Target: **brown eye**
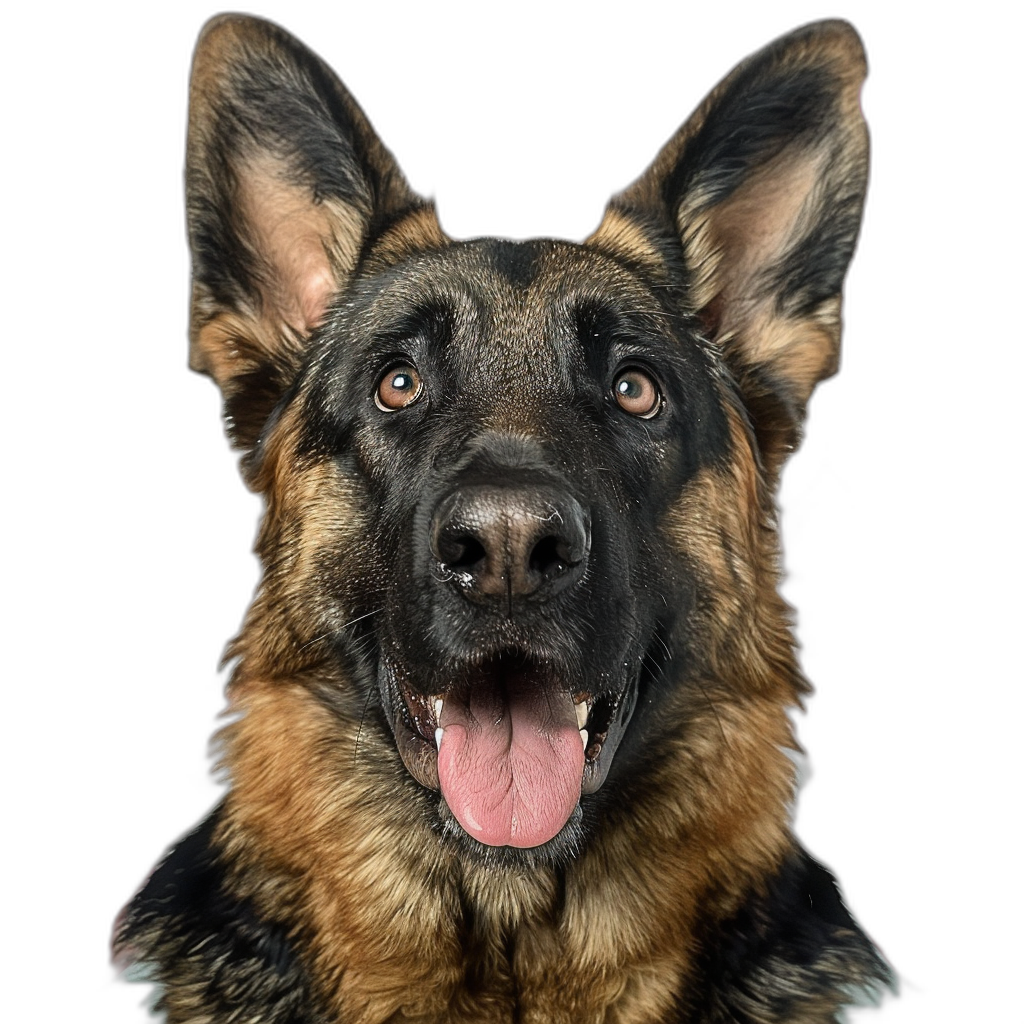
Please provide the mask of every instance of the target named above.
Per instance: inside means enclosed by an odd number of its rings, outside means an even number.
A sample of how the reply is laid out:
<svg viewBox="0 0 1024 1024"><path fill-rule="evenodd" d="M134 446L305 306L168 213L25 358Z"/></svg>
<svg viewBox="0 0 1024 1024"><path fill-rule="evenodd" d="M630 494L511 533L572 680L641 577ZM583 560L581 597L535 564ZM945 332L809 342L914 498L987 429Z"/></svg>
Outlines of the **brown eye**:
<svg viewBox="0 0 1024 1024"><path fill-rule="evenodd" d="M631 415L645 419L653 418L660 411L662 400L658 387L652 378L645 372L636 368L629 368L617 375L613 385L613 391L616 402L622 410Z"/></svg>
<svg viewBox="0 0 1024 1024"><path fill-rule="evenodd" d="M422 380L416 369L412 366L403 364L392 368L386 372L378 385L374 398L375 403L382 412L394 412L409 406L419 399L423 391Z"/></svg>

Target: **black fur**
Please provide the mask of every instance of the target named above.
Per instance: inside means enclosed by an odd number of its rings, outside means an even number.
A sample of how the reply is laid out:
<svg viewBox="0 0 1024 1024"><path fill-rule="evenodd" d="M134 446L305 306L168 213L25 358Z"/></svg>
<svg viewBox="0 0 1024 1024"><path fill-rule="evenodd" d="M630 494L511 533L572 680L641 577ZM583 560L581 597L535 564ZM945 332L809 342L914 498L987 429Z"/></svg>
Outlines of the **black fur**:
<svg viewBox="0 0 1024 1024"><path fill-rule="evenodd" d="M325 1019L314 1009L304 970L293 949L285 927L265 921L250 902L230 892L215 835L222 811L217 807L204 822L172 848L125 911L114 935L123 959L152 965L151 979L172 989L156 1003L156 1010L168 1010L167 1001L205 1007L215 1020L256 1019L256 1013L267 1024L319 1024Z"/></svg>

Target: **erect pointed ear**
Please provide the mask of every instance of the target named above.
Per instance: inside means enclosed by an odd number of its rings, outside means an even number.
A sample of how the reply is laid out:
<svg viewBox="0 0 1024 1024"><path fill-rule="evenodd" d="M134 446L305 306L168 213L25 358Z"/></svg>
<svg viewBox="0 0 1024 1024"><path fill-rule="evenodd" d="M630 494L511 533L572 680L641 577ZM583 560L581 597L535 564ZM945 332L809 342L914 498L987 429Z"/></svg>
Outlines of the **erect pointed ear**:
<svg viewBox="0 0 1024 1024"><path fill-rule="evenodd" d="M710 95L668 143L642 177L612 201L591 243L660 266L678 268L679 242L682 247L682 285L687 304L698 313L710 338L719 345L749 408L766 464L772 473L798 441L807 402L816 383L838 369L842 282L856 242L867 179L868 138L858 99L867 64L857 33L845 22L830 21L809 25L780 39L740 64Z"/></svg>
<svg viewBox="0 0 1024 1024"><path fill-rule="evenodd" d="M437 223L428 204L411 192L397 166L344 86L320 59L276 25L248 17L227 14L209 21L198 40L192 70L186 173L188 225L193 265L190 366L213 377L225 396L225 417L232 440L241 447L252 447L275 404L293 380L303 358L307 339L323 318L332 298L345 287L368 243L401 218L419 210L428 222L426 236Z"/></svg>

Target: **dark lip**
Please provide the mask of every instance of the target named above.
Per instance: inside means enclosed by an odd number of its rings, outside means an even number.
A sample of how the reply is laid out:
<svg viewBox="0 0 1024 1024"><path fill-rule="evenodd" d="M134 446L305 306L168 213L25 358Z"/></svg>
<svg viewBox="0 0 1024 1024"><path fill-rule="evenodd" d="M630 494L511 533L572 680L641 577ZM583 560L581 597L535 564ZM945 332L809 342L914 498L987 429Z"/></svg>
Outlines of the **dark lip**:
<svg viewBox="0 0 1024 1024"><path fill-rule="evenodd" d="M502 653L498 657L448 666L445 684L424 685L404 663L382 654L378 663L379 684L383 696L385 712L395 737L397 749L408 771L425 789L440 792L435 735L438 724L434 701L444 699L454 686L466 686L482 672L494 671L493 663L504 658L513 659L545 677L545 685L557 686L561 674L541 661L519 651ZM606 780L617 749L626 732L637 699L638 679L634 676L613 689L595 692L568 683L574 704L587 700L589 734L581 786L581 797L597 792Z"/></svg>

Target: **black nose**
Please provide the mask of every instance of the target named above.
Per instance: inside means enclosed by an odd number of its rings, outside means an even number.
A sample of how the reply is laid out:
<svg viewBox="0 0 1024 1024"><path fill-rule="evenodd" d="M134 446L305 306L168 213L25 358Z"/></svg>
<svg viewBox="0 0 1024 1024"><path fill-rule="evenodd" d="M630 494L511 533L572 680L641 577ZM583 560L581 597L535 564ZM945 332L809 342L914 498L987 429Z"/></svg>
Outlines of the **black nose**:
<svg viewBox="0 0 1024 1024"><path fill-rule="evenodd" d="M574 497L554 488L475 485L458 489L439 502L432 519L430 542L433 555L439 563L444 579L457 586L466 597L480 603L510 602L525 598L546 600L580 578L585 570L590 546L590 519Z"/></svg>

